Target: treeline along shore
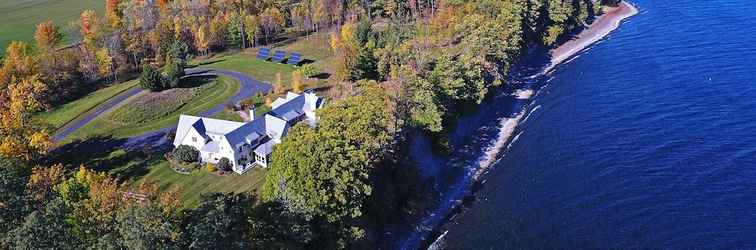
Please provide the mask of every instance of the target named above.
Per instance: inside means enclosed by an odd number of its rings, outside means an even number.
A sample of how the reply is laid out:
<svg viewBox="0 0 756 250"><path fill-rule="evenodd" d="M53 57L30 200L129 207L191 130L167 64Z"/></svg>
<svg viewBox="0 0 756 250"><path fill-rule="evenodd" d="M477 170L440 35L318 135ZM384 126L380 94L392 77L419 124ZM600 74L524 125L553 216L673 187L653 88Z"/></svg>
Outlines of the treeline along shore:
<svg viewBox="0 0 756 250"><path fill-rule="evenodd" d="M418 166L409 159L408 139L412 133L428 134L439 154L449 150L448 133L457 119L474 110L492 93L515 84L508 81L511 67L529 46L553 47L571 39L574 32L593 22L618 2L611 0L521 0L349 1L315 0L290 1L212 0L105 0L105 13L85 10L65 35L59 25L50 21L37 24L34 43L10 42L0 66L0 192L0 248L134 248L210 248L221 249L258 248L317 249L377 248L386 229L398 224L412 224L414 220L433 211L435 186L418 176ZM318 69L307 62L295 71L287 85L278 73L273 89L296 86L302 75L319 76L320 84L306 89L323 92L328 99L316 127L295 126L275 149L258 192L206 193L196 206L187 206L176 198L183 191L146 181L139 182L117 171L100 171L120 161L108 161L93 168L85 164L71 164L69 160L50 151L57 146L49 137L56 126L39 114L60 109L69 101L83 99L88 93L139 75L139 85L156 93L181 86L183 67L191 63L202 63L220 53L233 53L276 43L290 43L310 39L312 33L328 36ZM146 149L125 153L149 159L159 158L163 153ZM65 36L81 38L81 42L66 49L60 49ZM275 99L283 91L274 91L260 99ZM142 166L132 172L141 173L154 166ZM261 63L260 72L273 66Z"/></svg>

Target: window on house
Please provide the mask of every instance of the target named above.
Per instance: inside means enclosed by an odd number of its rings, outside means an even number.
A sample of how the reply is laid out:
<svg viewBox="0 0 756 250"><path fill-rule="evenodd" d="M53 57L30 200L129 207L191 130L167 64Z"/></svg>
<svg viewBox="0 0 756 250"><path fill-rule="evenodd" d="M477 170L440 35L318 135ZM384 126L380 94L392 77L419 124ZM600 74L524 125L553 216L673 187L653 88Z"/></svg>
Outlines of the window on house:
<svg viewBox="0 0 756 250"><path fill-rule="evenodd" d="M192 142L197 142L197 138L196 137L192 137Z"/></svg>

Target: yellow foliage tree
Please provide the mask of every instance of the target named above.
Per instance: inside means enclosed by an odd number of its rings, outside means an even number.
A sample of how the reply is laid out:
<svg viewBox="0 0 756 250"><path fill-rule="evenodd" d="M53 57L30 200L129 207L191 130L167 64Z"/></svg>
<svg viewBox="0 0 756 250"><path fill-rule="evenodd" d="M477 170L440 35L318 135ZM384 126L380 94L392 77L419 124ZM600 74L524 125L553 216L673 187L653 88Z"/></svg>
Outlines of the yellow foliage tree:
<svg viewBox="0 0 756 250"><path fill-rule="evenodd" d="M299 93L303 92L305 87L303 82L302 79L301 73L298 71L293 71L292 74L292 86L293 92L298 93Z"/></svg>
<svg viewBox="0 0 756 250"><path fill-rule="evenodd" d="M285 90L285 88L283 82L282 77L280 72L277 72L275 78L276 76L276 79L273 85L275 95L276 94L283 94Z"/></svg>
<svg viewBox="0 0 756 250"><path fill-rule="evenodd" d="M206 55L209 48L208 32L207 28L204 24L200 24L195 31L195 46L199 51L205 55Z"/></svg>

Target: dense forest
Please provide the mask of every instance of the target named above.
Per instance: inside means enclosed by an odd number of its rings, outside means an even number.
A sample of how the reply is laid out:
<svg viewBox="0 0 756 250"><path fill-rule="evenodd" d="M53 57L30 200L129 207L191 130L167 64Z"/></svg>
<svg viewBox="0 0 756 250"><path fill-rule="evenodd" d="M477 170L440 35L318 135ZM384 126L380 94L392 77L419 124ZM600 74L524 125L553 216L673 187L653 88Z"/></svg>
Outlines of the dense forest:
<svg viewBox="0 0 756 250"><path fill-rule="evenodd" d="M13 41L6 49L0 70L0 156L0 248L95 248L99 249L120 248L342 248L370 246L381 227L421 212L430 193L407 158L405 141L411 131L423 131L441 139L453 120L480 103L497 87L508 84L508 70L527 46L554 46L600 14L602 4L591 0L434 0L425 1L407 0L297 0L106 0L106 13L101 16L93 11L82 12L75 32L66 35L52 21L38 24L34 44ZM31 116L77 97L101 84L132 77L138 72L171 67L172 63L231 49L254 47L276 42L284 32L306 35L314 32L331 33L330 45L339 62L330 79L340 89L321 113L318 127L296 126L275 150L261 197L245 194L214 194L205 196L197 208L183 208L174 197L179 190L162 190L147 182L134 189L132 184L85 168L67 169L46 156L53 147L49 126ZM62 45L64 35L78 37L81 43Z"/></svg>

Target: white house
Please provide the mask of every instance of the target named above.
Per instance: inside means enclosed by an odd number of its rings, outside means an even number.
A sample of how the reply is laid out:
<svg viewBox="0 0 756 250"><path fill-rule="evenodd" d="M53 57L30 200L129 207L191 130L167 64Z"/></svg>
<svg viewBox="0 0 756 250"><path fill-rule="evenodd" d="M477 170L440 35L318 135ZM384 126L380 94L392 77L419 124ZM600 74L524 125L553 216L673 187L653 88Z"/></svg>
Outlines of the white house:
<svg viewBox="0 0 756 250"><path fill-rule="evenodd" d="M254 118L254 107L250 112L251 121L246 123L184 115L180 116L174 140L174 146L185 145L192 146L200 152L200 161L205 162L216 163L223 158L227 158L231 162L233 171L243 174L255 165L267 167L270 162L270 155L272 151L272 146L281 142L281 138L286 135L288 129L299 121L306 120L310 126L315 126L317 119L314 112L323 106L323 99L310 92L299 94L288 92L285 98L279 98L273 102L271 111L258 118Z"/></svg>

